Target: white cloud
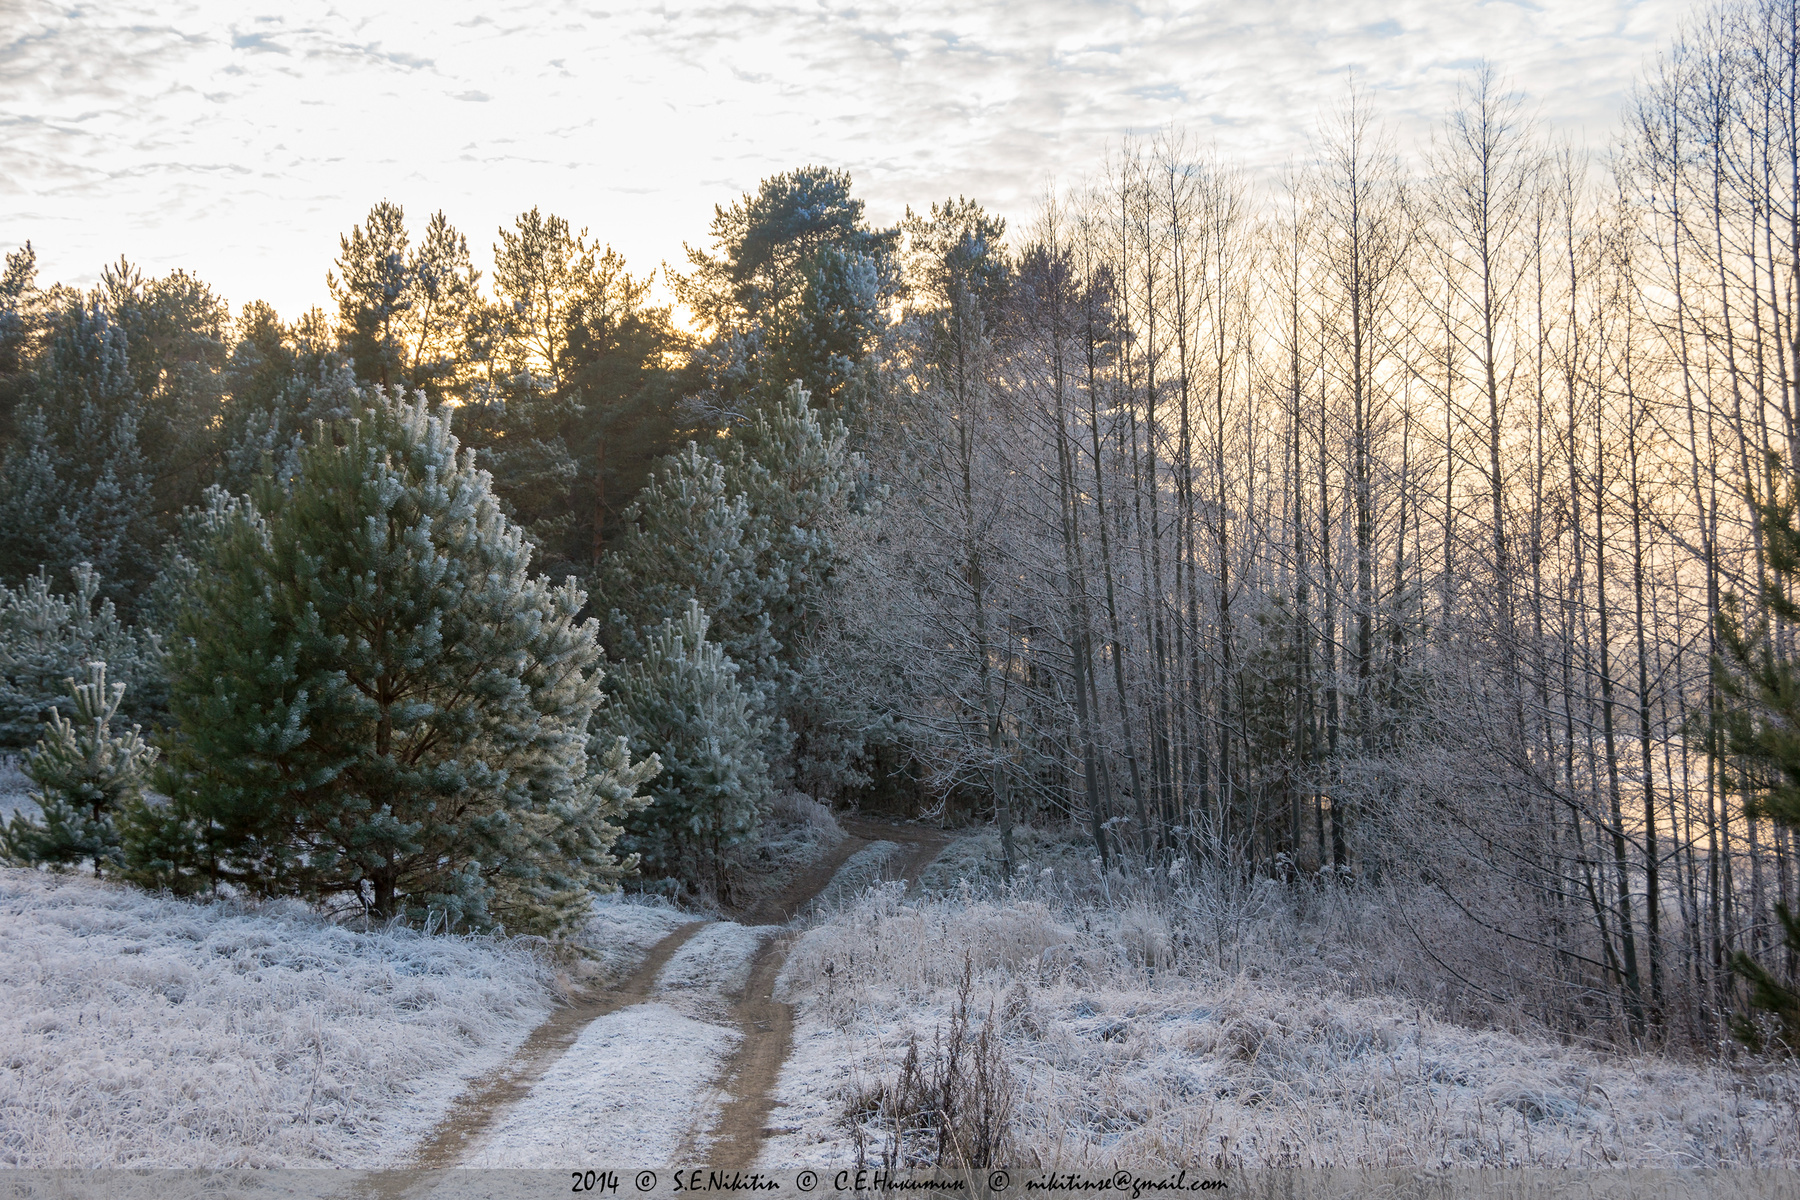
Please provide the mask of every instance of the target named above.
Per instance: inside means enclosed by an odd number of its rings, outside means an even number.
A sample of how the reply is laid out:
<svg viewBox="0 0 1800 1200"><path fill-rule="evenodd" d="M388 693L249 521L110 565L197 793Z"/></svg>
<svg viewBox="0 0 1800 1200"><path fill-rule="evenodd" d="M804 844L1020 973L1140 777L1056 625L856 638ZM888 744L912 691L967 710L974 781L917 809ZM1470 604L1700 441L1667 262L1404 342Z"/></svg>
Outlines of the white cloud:
<svg viewBox="0 0 1800 1200"><path fill-rule="evenodd" d="M121 251L150 269L193 268L236 302L264 296L289 315L320 301L337 236L384 196L418 217L441 207L484 253L496 226L536 203L617 245L641 273L703 237L712 209L767 174L811 161L849 168L878 220L957 192L1023 218L1051 175L1069 182L1094 169L1121 134L1178 123L1225 155L1263 172L1303 156L1319 115L1339 100L1353 68L1405 147L1429 136L1470 65L1485 56L1530 96L1548 125L1594 145L1605 142L1639 69L1687 9L1680 0L1529 4L1462 0L1237 0L1196 5L1003 0L998 3L663 3L594 8L555 2L497 14L468 0L351 10L315 0L264 10L211 2L73 7L15 0L0 45L0 249L33 238L47 277L86 282Z"/></svg>

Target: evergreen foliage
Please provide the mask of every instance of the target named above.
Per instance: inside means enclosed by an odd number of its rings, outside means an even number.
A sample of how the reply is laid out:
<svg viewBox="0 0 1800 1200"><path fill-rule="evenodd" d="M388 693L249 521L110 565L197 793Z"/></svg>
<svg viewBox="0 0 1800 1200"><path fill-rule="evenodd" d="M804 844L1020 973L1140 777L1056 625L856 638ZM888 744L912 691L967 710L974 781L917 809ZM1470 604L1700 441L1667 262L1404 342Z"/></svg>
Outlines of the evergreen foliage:
<svg viewBox="0 0 1800 1200"><path fill-rule="evenodd" d="M106 595L125 613L134 611L136 597L154 576L161 537L156 524L151 471L138 437L146 407L131 373L127 333L100 304L80 303L64 313L48 347L33 393L37 404L21 419L19 434L0 461L0 579L20 580L46 564L58 581L72 578L77 563L88 562L100 573Z"/></svg>
<svg viewBox="0 0 1800 1200"><path fill-rule="evenodd" d="M359 379L391 388L416 387L438 400L454 389L467 361L465 343L480 306L477 289L479 274L472 266L466 240L440 212L432 216L421 244L413 248L402 206L384 200L372 207L364 222L340 238L340 254L326 280L338 307L338 347L353 364Z"/></svg>
<svg viewBox="0 0 1800 1200"><path fill-rule="evenodd" d="M86 683L67 680L72 718L52 708L44 734L26 761L25 773L37 786L33 795L41 810L41 821L22 812L14 815L3 831L6 856L14 862L60 866L91 860L97 876L119 865L122 856L117 817L130 806L143 804L143 788L159 751L145 743L136 724L126 733L115 734L112 727L127 689L123 682L107 682L105 661L86 663Z"/></svg>
<svg viewBox="0 0 1800 1200"><path fill-rule="evenodd" d="M15 436L15 413L31 389L31 366L46 325L46 310L52 298L36 286L36 252L28 240L22 247L5 255L0 271L0 452Z"/></svg>
<svg viewBox="0 0 1800 1200"><path fill-rule="evenodd" d="M403 322L406 379L411 386L424 391L430 398L441 399L460 390L468 367L467 338L482 305L477 288L481 274L472 265L467 240L439 210L430 217L423 240L408 262L410 305Z"/></svg>
<svg viewBox="0 0 1800 1200"><path fill-rule="evenodd" d="M1738 598L1728 596L1719 627L1726 654L1715 665L1715 680L1732 705L1721 716L1721 739L1709 743L1746 793L1745 814L1752 819L1770 819L1791 829L1800 829L1800 668L1780 653L1767 622L1747 627ZM1756 504L1766 540L1768 572L1761 582L1760 599L1770 617L1789 623L1800 621L1800 605L1793 597L1794 585L1800 578L1800 488L1778 459L1771 457L1769 479L1776 482L1772 495ZM1800 1052L1800 981L1783 978L1741 949L1732 955L1731 968L1751 985L1750 1006L1774 1016L1789 1052ZM1775 912L1784 934L1790 965L1800 953L1800 917L1778 902ZM1754 1023L1741 1020L1734 1025L1739 1037L1755 1046L1762 1036Z"/></svg>
<svg viewBox="0 0 1800 1200"><path fill-rule="evenodd" d="M56 708L69 709L68 680L82 676L88 662L105 661L118 687L128 688L134 702L124 711L142 721L161 711L164 690L160 644L154 635L137 633L120 620L112 600L102 598L99 577L88 563L77 564L73 594L54 594L45 571L29 577L17 591L0 584L0 749L28 746Z"/></svg>
<svg viewBox="0 0 1800 1200"><path fill-rule="evenodd" d="M608 291L633 288L620 255L589 243L586 230L574 234L566 220L553 214L545 216L536 207L516 218L514 230L500 229L495 251L495 286L499 323L495 358L508 375L509 392L558 392L566 370L570 332L583 304L606 304Z"/></svg>
<svg viewBox="0 0 1800 1200"><path fill-rule="evenodd" d="M755 834L770 793L768 766L761 749L768 739L766 720L757 714L750 695L737 683L738 668L717 642L706 640L710 621L697 602L690 600L680 620L666 619L642 636L643 656L610 675L603 724L640 752L655 751L663 770L648 787L653 803L628 817L626 847L638 852L648 867L681 877L690 884L704 881L722 894L729 893L729 880L722 874L721 852Z"/></svg>
<svg viewBox="0 0 1800 1200"><path fill-rule="evenodd" d="M44 410L35 407L17 415L17 430L0 457L0 581L21 580L54 563L59 575L71 552L71 533L65 507L68 498L59 467L62 458L52 438Z"/></svg>
<svg viewBox="0 0 1800 1200"><path fill-rule="evenodd" d="M400 322L412 302L408 267L408 239L402 207L384 200L371 209L365 221L340 238L340 254L326 280L337 306L343 349L355 364L359 378L389 387L402 383L405 356Z"/></svg>
<svg viewBox="0 0 1800 1200"><path fill-rule="evenodd" d="M483 359L455 417L458 437L479 451L496 476L496 490L511 516L526 528L549 570L590 574L621 510L646 479L651 462L677 445L682 424L675 410L677 376L666 360L680 344L667 308L647 304L650 280L632 277L618 253L592 245L561 218L532 209L499 235L494 282L496 301L477 340Z"/></svg>
<svg viewBox="0 0 1800 1200"><path fill-rule="evenodd" d="M1011 279L1011 265L1003 242L1006 222L965 197L932 204L926 214L908 209L901 225L906 241L907 276L922 310L935 316L929 323L935 331L953 331L977 312L983 322L992 322L1006 299ZM974 336L974 328L963 336Z"/></svg>
<svg viewBox="0 0 1800 1200"><path fill-rule="evenodd" d="M296 343L274 308L265 302L257 301L244 305L236 325L237 335L225 368L225 385L232 401L225 414L228 424L238 408L266 406L296 374L304 374Z"/></svg>
<svg viewBox="0 0 1800 1200"><path fill-rule="evenodd" d="M170 657L171 712L181 728L169 781L175 803L133 830L138 875L179 888L223 878L262 893L355 897L376 916L441 912L455 926L553 932L580 914L589 891L606 887L632 866L610 854L622 817L657 761L629 762L622 740L590 749L589 721L602 696L596 624L577 620L586 596L570 582L559 586L529 572L530 546L498 508L489 480L426 405L375 394L364 401L359 417L320 431L298 452L292 477L262 479L249 498L214 497L205 538L175 618Z"/></svg>
<svg viewBox="0 0 1800 1200"><path fill-rule="evenodd" d="M299 469L299 456L309 440L321 429L355 416L364 400L351 367L335 353L320 360L312 377L290 374L264 394L251 393L235 401L229 412L218 484L234 494L245 494L260 475L271 473L278 478L290 479Z"/></svg>
<svg viewBox="0 0 1800 1200"><path fill-rule="evenodd" d="M862 750L862 721L842 678L822 657L829 613L841 587L846 535L872 513L876 495L861 455L851 450L849 432L841 420L822 421L806 390L792 384L781 403L766 408L725 440L723 460L727 488L746 496L751 517L747 541L758 549L757 568L771 635L779 650L760 676L772 685L776 713L793 740L786 752L788 781L818 798L868 781L855 764Z"/></svg>
<svg viewBox="0 0 1800 1200"><path fill-rule="evenodd" d="M203 489L212 482L219 454L220 415L224 406L231 338L229 308L202 280L180 269L159 278L149 278L123 258L104 269L94 299L125 336L126 366L137 401L137 436L149 482L149 510L165 532L173 515L198 502Z"/></svg>
<svg viewBox="0 0 1800 1200"><path fill-rule="evenodd" d="M763 180L757 192L716 210L711 228L712 252L687 247L691 274L675 279L677 293L713 334L695 357L704 399L716 414L737 422L764 406L779 404L796 381L828 411L852 406L871 349L884 323L886 303L897 289L892 260L899 231L869 229L862 201L852 198L849 173L811 165Z"/></svg>
<svg viewBox="0 0 1800 1200"><path fill-rule="evenodd" d="M121 612L135 617L138 599L158 569L164 540L182 510L196 503L217 472L224 421L230 324L226 307L205 284L182 270L153 279L123 260L104 269L100 284L85 298L63 288L40 294L30 283L31 262L14 263L19 296L1 304L0 326L17 327L11 350L15 366L0 460L0 578L15 584L44 566L60 585L69 583L79 562L92 563Z"/></svg>
<svg viewBox="0 0 1800 1200"><path fill-rule="evenodd" d="M781 648L771 631L770 588L758 570L769 547L755 538L747 494L730 490L725 465L691 441L683 450L665 459L626 512L624 532L603 563L602 598L612 608L611 623L625 657L640 657L644 650L638 631L679 617L693 601L708 613L712 635L733 661L747 668L747 685L760 696L767 694Z"/></svg>
<svg viewBox="0 0 1800 1200"><path fill-rule="evenodd" d="M627 658L641 651L633 632L682 618L690 602L697 602L712 620L712 635L747 675L746 685L772 717L768 754L780 772L816 793L855 783L859 741L836 724L833 688L816 646L839 575L843 527L870 507L861 457L850 450L843 422L822 423L803 389L793 384L783 402L769 407L704 451L695 443L667 459L626 514L627 528L606 560L601 585Z"/></svg>

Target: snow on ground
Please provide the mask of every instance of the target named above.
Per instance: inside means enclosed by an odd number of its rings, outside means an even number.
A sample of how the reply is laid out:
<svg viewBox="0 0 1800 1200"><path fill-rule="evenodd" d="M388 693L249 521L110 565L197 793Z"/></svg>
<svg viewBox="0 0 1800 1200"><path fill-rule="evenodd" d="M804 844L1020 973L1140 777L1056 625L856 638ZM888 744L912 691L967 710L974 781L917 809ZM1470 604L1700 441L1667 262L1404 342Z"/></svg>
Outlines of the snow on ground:
<svg viewBox="0 0 1800 1200"><path fill-rule="evenodd" d="M1614 1055L1563 1045L1550 1037L1472 1028L1437 1019L1414 1004L1384 995L1352 996L1280 978L1272 963L1221 968L1207 957L1179 953L1164 914L1142 903L1070 905L1013 894L991 899L966 886L920 902L893 885L872 889L803 935L789 956L776 994L797 1004L795 1048L778 1086L778 1109L760 1165L771 1168L850 1163L856 1150L844 1118L848 1100L894 1074L913 1034L929 1069L935 1035L946 1028L965 960L974 971L971 1017L995 1022L1012 1069L1018 1162L1055 1163L1068 1170L1116 1165L1315 1166L1800 1166L1800 1069L1767 1065L1736 1070L1651 1054ZM870 1155L880 1158L882 1136L870 1129Z"/></svg>
<svg viewBox="0 0 1800 1200"><path fill-rule="evenodd" d="M252 907L157 898L124 886L21 869L0 869L0 1166L28 1167L381 1165L399 1160L443 1114L466 1080L501 1062L550 1011L556 986L552 965L525 942L423 935L399 928L361 932L328 923L295 902Z"/></svg>
<svg viewBox="0 0 1800 1200"><path fill-rule="evenodd" d="M658 989L665 992L695 993L717 998L728 998L741 994L747 982L754 956L764 941L778 930L773 926L748 927L731 922L714 922L699 931L679 948L664 967L657 980Z"/></svg>
<svg viewBox="0 0 1800 1200"><path fill-rule="evenodd" d="M608 1167L671 1163L685 1134L717 1114L711 1085L722 1075L726 1061L741 1037L736 1031L687 1016L667 1004L652 1001L603 1016L588 1025L574 1045L557 1060L528 1096L509 1108L465 1158L462 1165L472 1167Z"/></svg>

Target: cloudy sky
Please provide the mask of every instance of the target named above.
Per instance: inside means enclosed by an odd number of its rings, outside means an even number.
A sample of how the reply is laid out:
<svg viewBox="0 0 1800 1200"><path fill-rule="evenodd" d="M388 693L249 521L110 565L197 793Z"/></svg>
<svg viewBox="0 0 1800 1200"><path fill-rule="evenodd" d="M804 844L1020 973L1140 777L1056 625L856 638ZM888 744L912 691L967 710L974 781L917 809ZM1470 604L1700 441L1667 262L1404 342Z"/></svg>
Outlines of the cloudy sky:
<svg viewBox="0 0 1800 1200"><path fill-rule="evenodd" d="M45 280L86 283L121 253L156 273L180 266L195 270L235 303L265 297L288 316L323 300L336 238L382 197L403 203L415 228L440 207L468 235L478 263L487 261L496 226L536 204L619 248L640 274L703 238L713 208L775 171L810 162L848 167L878 220L957 192L1022 218L1050 179L1078 183L1125 134L1177 124L1196 142L1265 175L1305 156L1320 115L1339 101L1353 69L1404 149L1427 140L1471 68L1485 56L1526 95L1547 128L1590 147L1605 145L1637 75L1692 7L1689 0L1207 0L1189 4L952 0L617 4L408 4L250 3L0 0L0 250L33 240Z"/></svg>

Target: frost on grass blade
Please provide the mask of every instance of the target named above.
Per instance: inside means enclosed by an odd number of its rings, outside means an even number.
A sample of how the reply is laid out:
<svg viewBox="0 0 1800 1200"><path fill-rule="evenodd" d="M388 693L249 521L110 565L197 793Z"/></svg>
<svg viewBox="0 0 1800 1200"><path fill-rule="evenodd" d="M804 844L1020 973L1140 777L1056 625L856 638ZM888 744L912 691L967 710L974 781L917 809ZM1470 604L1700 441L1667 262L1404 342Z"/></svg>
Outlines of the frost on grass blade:
<svg viewBox="0 0 1800 1200"><path fill-rule="evenodd" d="M17 869L0 870L0 1148L0 1164L10 1167L198 1167L377 1166L403 1161L415 1138L438 1119L465 1080L504 1058L548 1012L552 1002L552 968L520 942L426 936L399 927L362 932L325 922L294 901L249 908L156 898L127 887Z"/></svg>

